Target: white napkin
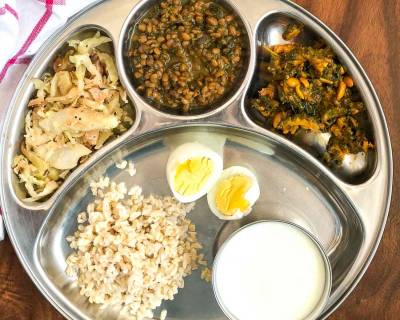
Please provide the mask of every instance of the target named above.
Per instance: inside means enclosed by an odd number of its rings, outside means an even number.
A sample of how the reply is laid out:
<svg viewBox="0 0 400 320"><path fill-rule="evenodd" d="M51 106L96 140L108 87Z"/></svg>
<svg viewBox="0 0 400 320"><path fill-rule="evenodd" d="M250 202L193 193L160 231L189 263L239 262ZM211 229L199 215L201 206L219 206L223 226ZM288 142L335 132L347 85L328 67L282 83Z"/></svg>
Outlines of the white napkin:
<svg viewBox="0 0 400 320"><path fill-rule="evenodd" d="M5 111L11 99L17 85L32 57L48 37L52 35L56 30L64 25L70 17L90 4L99 0L0 0L0 39L1 43L0 48L0 129ZM0 215L0 240L4 239L4 229L2 220Z"/></svg>

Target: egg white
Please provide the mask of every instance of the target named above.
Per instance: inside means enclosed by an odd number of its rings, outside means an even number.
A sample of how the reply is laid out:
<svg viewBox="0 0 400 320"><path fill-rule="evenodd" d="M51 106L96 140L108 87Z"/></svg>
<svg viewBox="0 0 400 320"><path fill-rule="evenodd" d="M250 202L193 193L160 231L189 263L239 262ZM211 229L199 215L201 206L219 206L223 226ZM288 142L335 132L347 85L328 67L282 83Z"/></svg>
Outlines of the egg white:
<svg viewBox="0 0 400 320"><path fill-rule="evenodd" d="M183 203L193 202L205 195L215 183L215 182L221 174L223 169L223 157L209 148L197 142L189 142L181 145L171 152L170 156L169 156L166 168L167 181L174 196L177 200ZM189 159L198 157L207 157L213 162L213 170L208 180L196 194L192 195L183 195L177 192L174 187L174 179L176 174L176 170L179 165Z"/></svg>
<svg viewBox="0 0 400 320"><path fill-rule="evenodd" d="M219 218L223 220L235 220L240 219L250 213L254 204L258 199L260 195L260 190L258 182L256 177L253 172L246 168L241 166L233 166L223 170L223 171L218 179L210 190L207 195L207 199L210 210ZM249 189L246 193L244 197L249 203L249 207L244 213L238 209L233 215L229 216L225 215L219 211L216 205L215 199L217 190L217 186L220 181L236 175L240 175L248 177L251 181L251 185Z"/></svg>

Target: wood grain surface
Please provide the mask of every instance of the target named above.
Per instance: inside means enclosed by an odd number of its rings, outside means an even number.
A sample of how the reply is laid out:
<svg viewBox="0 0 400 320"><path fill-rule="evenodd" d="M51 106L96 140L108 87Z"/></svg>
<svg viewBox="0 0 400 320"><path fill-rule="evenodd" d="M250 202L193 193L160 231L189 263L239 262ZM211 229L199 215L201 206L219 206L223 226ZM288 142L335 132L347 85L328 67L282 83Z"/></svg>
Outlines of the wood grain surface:
<svg viewBox="0 0 400 320"><path fill-rule="evenodd" d="M318 17L339 35L344 42L350 47L365 69L376 89L382 104L390 130L395 164L394 169L394 188L389 218L381 245L370 267L357 287L350 296L330 318L335 320L354 319L400 319L400 232L399 228L400 220L400 168L397 162L400 156L400 79L400 0L297 0L298 3ZM38 291L20 264L8 239L0 243L0 320L11 320L38 319L42 320L62 319L62 317Z"/></svg>

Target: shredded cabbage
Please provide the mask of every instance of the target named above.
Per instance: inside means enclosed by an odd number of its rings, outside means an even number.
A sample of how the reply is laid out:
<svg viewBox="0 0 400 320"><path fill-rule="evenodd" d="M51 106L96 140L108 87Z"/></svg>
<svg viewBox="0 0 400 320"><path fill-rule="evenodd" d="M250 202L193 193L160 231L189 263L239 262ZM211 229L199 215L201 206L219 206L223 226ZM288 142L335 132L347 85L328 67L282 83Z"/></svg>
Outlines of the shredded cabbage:
<svg viewBox="0 0 400 320"><path fill-rule="evenodd" d="M89 71L92 76L94 76L95 82L101 84L102 80L101 74L94 64L92 62L88 54L84 54L80 55L74 55L69 57L70 62L74 64L77 67L82 66L82 65Z"/></svg>
<svg viewBox="0 0 400 320"><path fill-rule="evenodd" d="M81 54L86 54L90 53L93 49L101 45L112 41L109 37L101 36L99 31L91 38L85 39L81 41L77 40L71 40L68 42L70 46L74 47L80 55Z"/></svg>
<svg viewBox="0 0 400 320"><path fill-rule="evenodd" d="M114 62L113 58L109 55L105 53L100 53L99 51L98 56L101 62L103 62L106 66L107 71L108 75L108 79L110 83L116 83L118 80L118 73L116 68Z"/></svg>
<svg viewBox="0 0 400 320"><path fill-rule="evenodd" d="M97 48L112 41L98 32L91 37L80 40L73 39L67 42L71 48L64 56L56 57L53 64L53 73L46 73L39 79L33 79L32 82L36 90L36 96L31 99L28 104L30 111L26 114L24 138L21 147L21 153L14 158L13 169L19 179L20 183L24 185L28 196L25 200L31 202L40 200L52 194L73 169L86 159L95 150L99 149L111 138L125 131L133 122L128 113L121 107L127 103L126 93L119 81L118 75L113 56Z"/></svg>
<svg viewBox="0 0 400 320"><path fill-rule="evenodd" d="M88 131L97 129L101 130L108 129L112 129L118 126L120 117L118 118L114 115L106 114L102 112L95 111L87 107L74 108L73 106L50 114L45 118L39 121L39 126L46 132L59 134L65 131Z"/></svg>
<svg viewBox="0 0 400 320"><path fill-rule="evenodd" d="M49 164L53 167L57 169L63 170L72 169L76 167L80 158L84 156L89 155L92 151L88 148L81 144L77 143L75 144L69 143L55 150L52 154L49 160Z"/></svg>

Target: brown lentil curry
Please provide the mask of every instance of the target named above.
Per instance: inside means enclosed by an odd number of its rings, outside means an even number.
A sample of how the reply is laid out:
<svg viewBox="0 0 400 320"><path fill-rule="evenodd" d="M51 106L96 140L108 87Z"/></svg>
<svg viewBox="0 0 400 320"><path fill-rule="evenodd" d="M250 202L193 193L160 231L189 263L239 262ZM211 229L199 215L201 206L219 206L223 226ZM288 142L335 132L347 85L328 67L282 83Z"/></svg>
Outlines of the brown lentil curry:
<svg viewBox="0 0 400 320"><path fill-rule="evenodd" d="M186 113L195 109L203 109L218 102L229 94L242 69L244 52L243 42L244 30L241 21L225 8L216 2L208 0L164 0L150 9L136 25L131 40L130 54L136 90L153 105L170 108L177 113Z"/></svg>
<svg viewBox="0 0 400 320"><path fill-rule="evenodd" d="M348 73L346 67L342 65L330 47L319 42L312 46L306 46L296 43L263 47L263 54L259 71L265 79L263 87L258 91L257 97L251 101L250 108L257 113L257 118L263 118L263 126L289 136L294 136L300 129L310 132L329 132L331 136L323 157L328 164L340 164L346 154L367 153L373 146L362 127L361 123L368 118L365 106L359 97L351 76ZM303 26L295 25L289 25L283 34L283 39L292 40L301 33Z"/></svg>

